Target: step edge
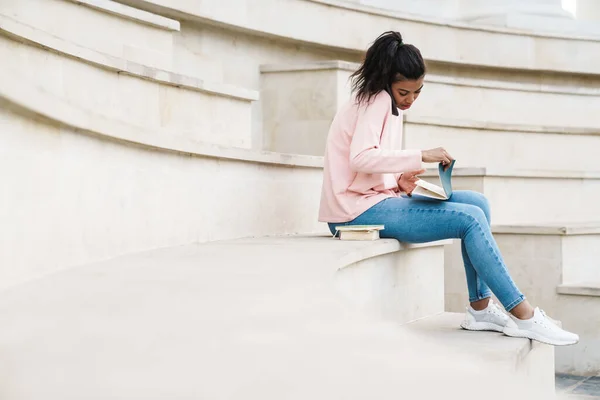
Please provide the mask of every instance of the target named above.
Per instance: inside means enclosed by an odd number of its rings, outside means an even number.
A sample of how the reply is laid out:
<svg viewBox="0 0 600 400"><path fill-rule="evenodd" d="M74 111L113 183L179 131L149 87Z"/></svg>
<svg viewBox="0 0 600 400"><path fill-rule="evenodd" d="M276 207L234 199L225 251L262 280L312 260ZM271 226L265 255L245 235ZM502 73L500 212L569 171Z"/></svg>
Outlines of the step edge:
<svg viewBox="0 0 600 400"><path fill-rule="evenodd" d="M514 225L515 224L505 225L492 225L492 232L496 234L536 235L565 236L594 235L600 234L600 220L599 222L579 223L540 224Z"/></svg>
<svg viewBox="0 0 600 400"><path fill-rule="evenodd" d="M580 283L565 283L561 284L556 287L556 293L563 295L583 296L594 297L600 297L600 282L584 282Z"/></svg>
<svg viewBox="0 0 600 400"><path fill-rule="evenodd" d="M0 13L0 34L26 44L51 50L63 56L83 62L105 70L121 73L166 85L185 88L194 91L202 92L249 102L259 100L259 91L243 88L224 83L210 82L194 77L181 74L172 71L156 68L113 56L69 42L64 39L56 37Z"/></svg>
<svg viewBox="0 0 600 400"><path fill-rule="evenodd" d="M6 103L8 108L22 114L34 114L46 120L66 126L83 133L118 142L130 143L153 149L184 154L188 155L283 166L296 168L322 169L323 163L322 157L279 153L243 148L231 147L197 141L173 135L166 135L163 131L132 125L73 105L60 98L53 96L37 87L19 84L27 80L19 79L20 74L6 67L0 75L0 100Z"/></svg>
<svg viewBox="0 0 600 400"><path fill-rule="evenodd" d="M157 14L112 1L102 0L65 0L73 3L93 9L136 22L160 29L173 32L180 32L180 22L176 20Z"/></svg>

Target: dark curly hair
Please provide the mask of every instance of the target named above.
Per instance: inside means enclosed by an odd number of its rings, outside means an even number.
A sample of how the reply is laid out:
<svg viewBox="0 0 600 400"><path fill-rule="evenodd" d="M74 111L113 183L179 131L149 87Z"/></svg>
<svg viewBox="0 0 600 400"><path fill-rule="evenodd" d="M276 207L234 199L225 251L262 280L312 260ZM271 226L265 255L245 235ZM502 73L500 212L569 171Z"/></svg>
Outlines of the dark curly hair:
<svg viewBox="0 0 600 400"><path fill-rule="evenodd" d="M368 49L364 60L360 68L351 75L352 88L356 95L356 99L359 104L364 101L368 102L378 93L389 88L392 83L403 80L415 80L421 78L426 72L425 63L418 48L409 44L404 44L400 32L388 31L379 36Z"/></svg>

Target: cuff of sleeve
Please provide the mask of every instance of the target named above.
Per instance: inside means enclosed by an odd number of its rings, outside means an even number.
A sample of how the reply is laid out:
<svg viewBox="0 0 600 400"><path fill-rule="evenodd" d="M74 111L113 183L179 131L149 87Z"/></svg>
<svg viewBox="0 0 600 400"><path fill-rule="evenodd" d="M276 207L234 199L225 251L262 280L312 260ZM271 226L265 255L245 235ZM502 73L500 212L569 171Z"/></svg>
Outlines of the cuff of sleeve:
<svg viewBox="0 0 600 400"><path fill-rule="evenodd" d="M405 150L408 154L410 169L411 170L419 170L423 168L422 158L422 154L421 150Z"/></svg>

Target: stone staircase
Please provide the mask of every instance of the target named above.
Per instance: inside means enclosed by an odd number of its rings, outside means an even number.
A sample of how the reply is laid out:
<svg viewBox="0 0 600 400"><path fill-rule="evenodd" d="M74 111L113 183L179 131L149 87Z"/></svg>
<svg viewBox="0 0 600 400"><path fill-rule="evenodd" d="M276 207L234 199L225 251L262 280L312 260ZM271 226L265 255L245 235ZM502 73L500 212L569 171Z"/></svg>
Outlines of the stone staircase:
<svg viewBox="0 0 600 400"><path fill-rule="evenodd" d="M379 398L406 396L430 399L463 393L469 400L500 378L507 381L489 396L497 400L518 392L522 399L549 399L554 392L553 348L495 334L460 331L458 324L462 315L443 312L443 242L410 247L389 239L375 242L344 242L328 237L304 237L299 236L235 240L174 247L135 254L74 268L3 291L0 295L0 321L5 328L0 332L4 373L11 376L10 382L2 387L4 399L152 398L157 399L190 398L232 399L269 398L361 399L375 395ZM465 384L474 390L464 394Z"/></svg>
<svg viewBox="0 0 600 400"><path fill-rule="evenodd" d="M428 148L443 146L458 159L452 184L456 190L474 190L485 194L490 202L495 233L510 270L529 299L582 335L582 345L558 350L557 369L561 372L588 375L599 374L600 362L597 338L600 333L600 317L595 315L583 319L574 313L598 295L597 248L600 241L597 231L600 219L592 216L600 198L600 172L592 154L600 144L599 130L582 124L594 124L594 119L576 118L579 112L598 102L598 78L586 77L576 81L539 74L535 79L527 77L517 82L511 81L499 71L492 81L489 72L476 70L466 79L463 72L448 67L447 76L441 78L439 67L434 67L433 76L426 76L422 97L405 116L405 148ZM323 154L326 126L337 110L349 97L348 77L359 65L342 61L328 61L295 65L266 65L261 70L265 87L260 94L265 106L265 135L273 150L297 148L306 154ZM446 311L461 312L467 299L459 242L448 246L446 262ZM556 236L565 235L564 242L548 243L548 229ZM437 170L433 169L423 176L433 182L437 182ZM289 91L299 94L291 101L283 102L282 97ZM549 257L564 266L556 270ZM583 90L574 85L589 83ZM555 269L558 275L552 277L548 271ZM554 109L561 109L560 113L548 113ZM512 98L519 109L509 103Z"/></svg>
<svg viewBox="0 0 600 400"><path fill-rule="evenodd" d="M580 345L557 349L557 370L576 373L580 375L597 375L598 361L600 357L598 338L599 321L598 308L600 273L597 267L600 238L600 223L566 225L553 224L530 226L494 226L493 231L499 246L518 286L525 292L532 303L543 305L547 312L560 318L563 324L581 335ZM463 291L464 273L460 259L460 246L453 245L446 248L446 282L445 286L446 310L461 310L466 299Z"/></svg>

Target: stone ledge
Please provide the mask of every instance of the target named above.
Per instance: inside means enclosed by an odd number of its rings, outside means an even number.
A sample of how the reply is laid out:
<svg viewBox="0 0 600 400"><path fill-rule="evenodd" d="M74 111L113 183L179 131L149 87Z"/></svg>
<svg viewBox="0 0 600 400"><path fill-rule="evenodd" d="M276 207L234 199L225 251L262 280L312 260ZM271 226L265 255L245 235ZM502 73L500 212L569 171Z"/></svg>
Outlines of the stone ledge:
<svg viewBox="0 0 600 400"><path fill-rule="evenodd" d="M465 24L423 19L341 1L325 0L295 0L285 4L273 2L269 12L279 15L285 15L283 19L271 19L260 13L247 13L243 3L239 11L231 12L225 7L218 8L216 3L191 4L182 0L120 0L121 2L164 15L218 26L235 31L290 42L300 43L345 53L357 58L373 39L384 30L396 29L401 20L405 37L422 37L421 47L429 61L451 64L499 68L507 70L546 71L598 75L600 71L595 67L598 58L595 51L600 45L598 38L575 36L536 34L520 30L473 26ZM474 46L468 44L475 41L483 34L490 37L486 40L502 44L496 52L485 51L488 45ZM566 54L575 47L586 54L585 58L578 59L576 65L565 55L556 58L556 54ZM300 30L297 19L311 19L317 29ZM324 34L324 26L336 30L336 35ZM360 32L352 31L350 26L364 26ZM427 37L443 37L445 43ZM509 51L511 58L499 56Z"/></svg>
<svg viewBox="0 0 600 400"><path fill-rule="evenodd" d="M179 21L168 18L142 10L138 9L109 0L66 0L80 5L85 6L120 17L145 24L153 27L170 31L180 31L180 25Z"/></svg>
<svg viewBox="0 0 600 400"><path fill-rule="evenodd" d="M445 240L426 243L412 244L400 242L394 239L382 239L372 242L364 242L358 241L349 243L354 243L352 251L349 252L339 259L339 265L340 269L348 266L362 260L394 252L414 249L443 246L452 243L452 240ZM339 241L343 243L348 241Z"/></svg>
<svg viewBox="0 0 600 400"><path fill-rule="evenodd" d="M530 133L547 133L571 135L592 135L590 136L600 135L600 129L596 128L563 127L559 126L523 125L506 123L484 122L469 120L462 120L445 118L433 117L412 116L409 114L404 114L404 122L410 124L460 128L499 131L519 132Z"/></svg>
<svg viewBox="0 0 600 400"><path fill-rule="evenodd" d="M464 313L456 313L444 312L444 313L407 324L407 327L416 331L420 334L429 336L436 339L442 340L450 346L456 348L463 348L466 350L472 351L485 358L491 357L497 359L503 359L507 361L509 365L518 366L527 356L530 351L535 347L547 345L535 343L528 339L507 337L500 333L492 332L473 332L462 330L460 324L464 318Z"/></svg>
<svg viewBox="0 0 600 400"><path fill-rule="evenodd" d="M19 83L18 72L6 69L0 76L0 97L22 111L37 114L57 123L62 124L109 139L132 143L153 148L199 156L237 160L297 167L323 168L323 157L280 153L220 146L189 140L179 137L165 135L158 131L138 127L78 108L37 88L28 87ZM465 177L533 178L554 179L600 179L600 172L578 171L526 171L492 170L485 168L468 167L454 169L454 176ZM437 176L437 169L433 168L428 170L424 176L429 177Z"/></svg>
<svg viewBox="0 0 600 400"><path fill-rule="evenodd" d="M290 64L265 64L260 66L260 72L263 73L286 72L311 71L326 70L341 70L353 72L359 67L358 63L349 62L340 60L327 60L329 61L324 61Z"/></svg>
<svg viewBox="0 0 600 400"><path fill-rule="evenodd" d="M92 392L98 397L174 399L199 394L203 398L248 398L277 399L292 393L304 398L384 398L391 393L400 398L416 398L433 376L440 392L460 394L467 380L479 375L496 379L496 359L482 359L471 350L466 354L456 351L443 340L425 341L405 327L368 317L344 303L331 285L335 270L331 264L335 256L331 243L317 238L269 239L261 238L174 247L130 255L67 270L2 292L0 316L7 326L0 333L0 341L11 361L9 371L15 382L10 391L25 399L44 398L49 399L82 398ZM65 385L51 372L57 369L76 381L78 385ZM61 351L59 356L46 350L48 342ZM406 394L406 385L416 388L415 396ZM26 385L27 377L35 377L36 386ZM342 247L352 248L355 244L344 242L337 252L343 252ZM284 382L284 389L273 388L273 382ZM321 369L312 367L316 359ZM207 378L198 381L198 373Z"/></svg>
<svg viewBox="0 0 600 400"><path fill-rule="evenodd" d="M323 157L280 153L228 147L198 142L174 136L167 136L159 131L138 127L78 108L37 88L28 87L19 83L18 72L6 69L0 76L0 98L24 112L28 112L42 116L49 120L109 139L132 143L153 148L200 156L300 167L323 168ZM578 171L526 171L492 170L485 168L468 167L454 169L454 176L465 177L533 178L554 179L600 179L600 172ZM437 177L437 168L427 169L426 177Z"/></svg>
<svg viewBox="0 0 600 400"><path fill-rule="evenodd" d="M587 223L554 224L519 225L493 225L492 228L493 233L504 234L533 235L553 235L564 236L587 235L595 235L600 234L600 222L591 222Z"/></svg>
<svg viewBox="0 0 600 400"><path fill-rule="evenodd" d="M555 171L527 170L496 169L481 167L454 167L453 176L462 177L502 178L544 179L600 179L600 171L563 171L559 170ZM437 168L427 168L424 177L438 177L438 169Z"/></svg>
<svg viewBox="0 0 600 400"><path fill-rule="evenodd" d="M140 145L145 147L203 157L218 158L294 167L323 168L323 157L295 155L221 146L195 141L172 135L168 135L158 130L153 130L132 125L86 110L77 107L59 98L50 95L41 89L23 84L25 80L19 79L19 73L8 68L3 68L0 74L0 102L18 112L35 115L58 124L68 126L86 133L110 140Z"/></svg>
<svg viewBox="0 0 600 400"><path fill-rule="evenodd" d="M566 295L585 296L600 297L600 282L593 283L569 284L562 284L556 287L557 293L560 294Z"/></svg>
<svg viewBox="0 0 600 400"><path fill-rule="evenodd" d="M323 157L280 153L227 147L193 141L178 137L165 135L158 131L130 125L77 107L51 95L38 88L28 87L18 80L19 73L6 67L0 77L0 98L24 112L30 112L44 117L52 121L109 139L132 143L153 148L200 156L301 167L323 168ZM455 168L454 175L465 177L535 178L554 179L600 179L600 172L578 171L525 171L495 170L487 168L469 167L465 168ZM424 176L437 176L437 169L428 169ZM6 31L4 23L8 19L0 17L0 31Z"/></svg>
<svg viewBox="0 0 600 400"><path fill-rule="evenodd" d="M151 67L115 57L66 41L30 26L21 23L7 16L0 15L0 33L16 40L51 50L55 52L110 71L126 74L143 79L157 82L162 84L184 88L195 91L199 91L246 101L254 101L260 99L257 91L235 87L231 85L207 82L197 78L183 75L172 72Z"/></svg>
<svg viewBox="0 0 600 400"><path fill-rule="evenodd" d="M364 260L383 255L400 251L405 251L423 248L427 248L444 246L452 243L452 240L444 240L425 243L414 244L404 243L394 239L381 239L373 241L344 241L334 238L330 235L278 235L263 237L239 239L213 243L218 244L260 245L267 244L279 247L288 245L301 246L313 246L314 251L312 253L326 250L337 261L333 262L338 270ZM299 252L295 257L300 257L304 256L304 252Z"/></svg>
<svg viewBox="0 0 600 400"><path fill-rule="evenodd" d="M493 362L495 366L494 371L498 373L508 372L514 379L521 380L533 392L521 398L534 399L552 399L555 393L554 380L554 347L532 341L528 339L508 337L499 332L479 332L462 330L459 325L464 318L464 313L445 313L425 318L406 325L407 329L417 334L425 340L439 341L463 354L472 354L483 362ZM448 398L458 398L453 395Z"/></svg>
<svg viewBox="0 0 600 400"><path fill-rule="evenodd" d="M560 94L568 94L586 96L596 96L600 95L600 88L590 88L579 86L571 88L555 85L539 84L508 81L493 80L446 76L433 74L427 74L425 78L425 82L440 83L455 86L461 86L529 92ZM260 67L260 71L264 73L277 73L306 71L339 70L353 72L359 68L360 64L341 60L331 60L327 61L310 62L294 64L265 64Z"/></svg>
<svg viewBox="0 0 600 400"><path fill-rule="evenodd" d="M429 24L456 28L475 31L504 33L507 34L532 37L557 38L566 39L592 41L600 41L598 37L591 35L580 35L565 33L560 33L544 32L540 33L525 29L502 27L490 25L476 25L454 21L442 20L425 16L406 13L399 11L383 9L373 6L342 0L304 0L304 1L322 4L332 7L360 12L371 15L380 16L393 17L399 19L425 23Z"/></svg>
<svg viewBox="0 0 600 400"><path fill-rule="evenodd" d="M487 80L462 77L455 77L431 74L427 74L425 80L427 82L441 83L456 86L463 86L496 89L529 92L556 94L566 94L586 96L598 96L600 93L600 88L589 88L581 86L566 87L555 85L527 83L513 81Z"/></svg>

